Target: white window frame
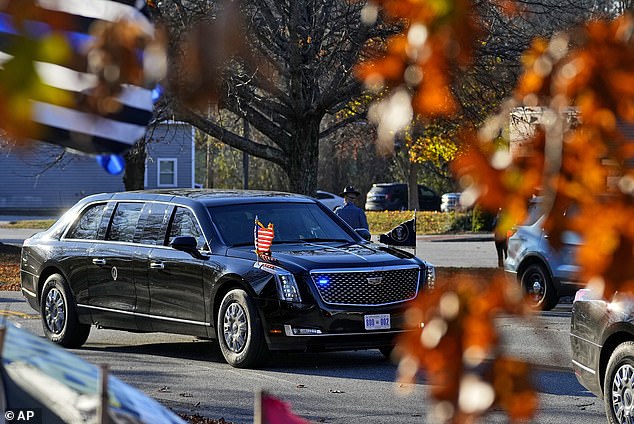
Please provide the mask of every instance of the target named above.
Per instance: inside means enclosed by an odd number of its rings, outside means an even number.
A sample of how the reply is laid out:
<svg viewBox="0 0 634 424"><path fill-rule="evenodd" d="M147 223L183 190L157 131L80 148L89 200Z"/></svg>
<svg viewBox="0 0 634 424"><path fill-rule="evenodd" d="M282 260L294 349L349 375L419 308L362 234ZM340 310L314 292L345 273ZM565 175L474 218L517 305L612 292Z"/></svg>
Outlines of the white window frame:
<svg viewBox="0 0 634 424"><path fill-rule="evenodd" d="M157 187L178 187L178 158L157 158L156 162L157 164ZM161 165L165 162L173 162L174 175L173 184L161 184Z"/></svg>

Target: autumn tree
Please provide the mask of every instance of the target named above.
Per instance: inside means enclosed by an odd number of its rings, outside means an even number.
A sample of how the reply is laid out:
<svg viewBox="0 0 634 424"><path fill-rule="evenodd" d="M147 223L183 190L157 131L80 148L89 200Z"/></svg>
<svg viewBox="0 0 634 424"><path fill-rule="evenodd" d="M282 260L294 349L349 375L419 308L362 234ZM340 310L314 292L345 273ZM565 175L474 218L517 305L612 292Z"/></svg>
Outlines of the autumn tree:
<svg viewBox="0 0 634 424"><path fill-rule="evenodd" d="M386 49L390 54L385 62L370 62L358 68L363 75L367 65L374 70L378 69L389 87L392 83L391 78L395 76L406 84L394 88L394 96L387 96L382 92L378 92L379 102L377 109L386 109L403 93L403 86L419 84L419 79L426 79L431 88L445 81L448 97L441 98L431 95L429 90L415 99L419 107L447 107L444 98L452 98L459 107L452 109L452 113L417 115L403 106L398 115L411 116L413 124L406 119L399 122L374 117L374 122L389 136L377 138L381 150L390 150L396 144L395 163L403 181L419 180L418 173L426 175L426 179L434 179L451 190L449 164L461 147L456 135L457 128L474 127L480 126L489 114L496 110L510 94L522 70L521 53L530 46L531 40L538 35L548 35L568 28L597 14L598 6L589 0L570 2L545 1L540 3L517 1L512 7L524 13L509 15L497 2L483 1L473 2L472 7L465 18L470 26L471 39L463 40L467 49L473 50L469 66L456 66L458 57L455 53L451 63L439 70L438 75L428 73L424 76L416 66L408 66L408 60L395 61L404 51L390 53L394 49L401 49L406 41L411 47L427 37L428 32L425 27L415 25L405 38L394 37L385 43L374 43L370 47L377 50ZM446 7L456 13L456 6L448 2ZM386 9L400 2L387 2ZM455 52L464 51L466 47L462 44ZM399 141L393 144L394 134Z"/></svg>
<svg viewBox="0 0 634 424"><path fill-rule="evenodd" d="M386 179L391 175L390 168L392 161L391 157L386 157L378 153L373 142L375 131L374 127L365 121L361 121L356 124L348 125L320 142L320 160L318 182L318 188L338 194L346 185L354 185L361 193L358 206L363 207L366 195L373 183L391 181Z"/></svg>
<svg viewBox="0 0 634 424"><path fill-rule="evenodd" d="M549 0L537 2L518 0L512 2L486 1L473 1L474 27L475 43L472 43L473 60L468 68L455 68L451 71L456 73L455 83L451 85L451 93L461 105L452 118L468 123L479 125L511 94L519 76L523 69L521 61L522 53L529 48L533 39L537 37L548 37L557 32L564 31L601 14L601 5L607 6L612 1L578 0L567 0L561 1ZM509 9L514 9L518 13L508 14Z"/></svg>
<svg viewBox="0 0 634 424"><path fill-rule="evenodd" d="M634 19L629 12L614 19L625 3L589 4L588 22L536 38L521 58L521 73L508 99L500 104L500 112L479 125L461 128L459 141L466 149L453 164L467 197L491 212L503 207L502 225L507 228L524 219L528 199L539 189L544 197L545 228L555 248L563 231L576 231L585 242L576 258L582 269L580 277L608 300L617 291L631 293L634 286L634 268L625 265L634 262L633 200L634 196L634 144L625 129L634 125L634 43ZM437 289L410 309L411 325L426 323L420 331L402 338L400 372L403 379L412 380L423 370L432 386L431 395L436 402L434 419L440 422L471 422L495 406L505 411L512 422L530 419L538 406L536 392L530 385L530 365L501 351L494 320L499 313L527 314L516 285L507 285L503 278L480 282L466 276L439 284ZM468 1L428 2L414 5L402 0L379 1L389 16L407 23L402 33L389 40L383 57L356 68L361 77L374 82L381 77L401 100L393 106L402 109L409 107L423 119L433 120L465 113L454 89L460 78L477 65L478 43L486 29L481 26L483 9ZM528 154L514 159L502 139L512 109L518 106L541 107L545 117L542 127L536 132ZM523 21L536 14L538 19L551 19L544 7L548 2L497 1L489 3L505 22ZM564 133L562 111L572 107L582 116L578 126ZM578 211L574 218L564 220L562 212L573 206ZM391 110L386 110L382 119L389 119Z"/></svg>
<svg viewBox="0 0 634 424"><path fill-rule="evenodd" d="M393 32L392 27L385 27L373 16L371 25L364 13L372 14L363 2L349 2L345 0L329 0L317 2L310 0L287 2L276 0L261 0L242 3L234 15L227 17L227 8L221 9L221 2L164 0L157 3L155 11L158 21L167 25L171 46L171 60L174 66L168 89L170 112L175 118L189 123L226 144L279 165L287 173L291 192L312 193L317 185L319 143L322 138L357 117L350 117L343 121L325 120L325 116L335 116L349 100L361 92L362 84L351 71L360 58L365 44L370 40L383 37ZM208 114L210 93L215 99L214 107L227 111L250 122L253 136L247 138L222 126ZM230 49L233 44L236 54L221 55L218 50ZM232 17L240 16L241 26ZM244 34L244 43L237 42ZM223 46L219 42L230 42Z"/></svg>

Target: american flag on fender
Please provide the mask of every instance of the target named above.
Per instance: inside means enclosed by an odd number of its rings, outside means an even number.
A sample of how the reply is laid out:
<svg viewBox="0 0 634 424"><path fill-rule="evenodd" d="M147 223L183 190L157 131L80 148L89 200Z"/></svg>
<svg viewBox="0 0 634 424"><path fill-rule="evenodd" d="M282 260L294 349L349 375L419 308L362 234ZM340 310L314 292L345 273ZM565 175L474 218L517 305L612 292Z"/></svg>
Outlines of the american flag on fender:
<svg viewBox="0 0 634 424"><path fill-rule="evenodd" d="M34 134L39 141L51 143L89 154L122 154L144 135L146 127L152 116L153 105L151 89L129 84L122 85L121 90L115 101L117 107L111 107L112 112L100 115L88 111L78 102L56 101L60 98L69 99L81 98L82 93L90 92L97 84L98 78L91 72L87 59L80 63L64 63L59 59L60 55L39 56L32 61L42 85L60 94L55 98L30 98L31 120L35 125ZM134 22L146 34L151 37L154 30L145 0L35 0L36 10L42 11L28 18L25 25L28 31L21 29L18 18L0 10L0 67L4 68L0 73L0 79L11 61L19 63L15 47L26 40L49 36L54 32L64 37L75 52L83 52L92 40L91 29L95 23L125 20Z"/></svg>
<svg viewBox="0 0 634 424"><path fill-rule="evenodd" d="M255 218L254 235L256 252L258 255L265 254L269 254L272 243L274 236L274 228L272 223L269 223L266 228L259 220L257 216Z"/></svg>

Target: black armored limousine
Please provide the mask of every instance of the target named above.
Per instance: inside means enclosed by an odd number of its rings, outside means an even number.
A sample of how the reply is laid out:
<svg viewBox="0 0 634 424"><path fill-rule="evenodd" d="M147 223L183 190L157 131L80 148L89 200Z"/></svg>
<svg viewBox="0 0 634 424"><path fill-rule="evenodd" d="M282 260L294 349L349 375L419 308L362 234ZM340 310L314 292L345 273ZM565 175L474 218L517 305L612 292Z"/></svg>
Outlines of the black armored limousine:
<svg viewBox="0 0 634 424"><path fill-rule="evenodd" d="M217 339L226 361L234 367L254 367L263 363L271 351L315 351L377 348L389 356L396 335L404 331L404 308L435 283L435 267L407 252L370 242L367 230L353 229L326 207L310 197L276 192L197 190L159 190L91 195L81 200L47 230L24 241L21 263L21 288L30 305L41 314L45 334L52 341L67 347L79 347L86 342L91 326L140 332L167 332ZM256 252L257 229L264 227L274 229L270 252Z"/></svg>

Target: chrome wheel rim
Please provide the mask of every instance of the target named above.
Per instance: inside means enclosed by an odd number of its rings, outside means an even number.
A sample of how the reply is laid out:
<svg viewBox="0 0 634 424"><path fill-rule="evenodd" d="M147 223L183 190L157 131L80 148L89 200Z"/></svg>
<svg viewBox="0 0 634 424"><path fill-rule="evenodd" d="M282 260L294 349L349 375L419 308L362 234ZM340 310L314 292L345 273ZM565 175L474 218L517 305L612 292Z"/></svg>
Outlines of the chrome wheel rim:
<svg viewBox="0 0 634 424"><path fill-rule="evenodd" d="M224 313L223 322L223 335L225 343L228 349L234 353L238 353L242 351L246 344L248 333L248 323L246 313L240 304L234 302L229 305Z"/></svg>
<svg viewBox="0 0 634 424"><path fill-rule="evenodd" d="M45 300L44 313L45 322L50 331L55 334L60 334L64 328L66 319L66 305L62 294L60 290L56 288L52 288L48 293Z"/></svg>
<svg viewBox="0 0 634 424"><path fill-rule="evenodd" d="M526 288L528 297L534 304L538 304L543 298L545 293L545 282L543 276L537 272L532 272L527 280Z"/></svg>
<svg viewBox="0 0 634 424"><path fill-rule="evenodd" d="M614 375L611 386L612 396L612 406L618 422L630 424L634 423L634 367L629 364L622 364L617 370Z"/></svg>

